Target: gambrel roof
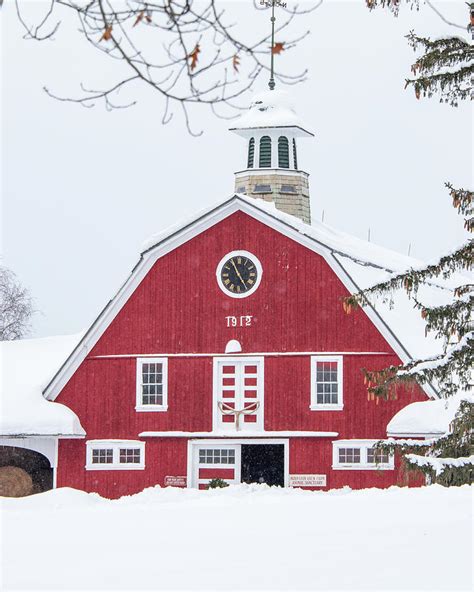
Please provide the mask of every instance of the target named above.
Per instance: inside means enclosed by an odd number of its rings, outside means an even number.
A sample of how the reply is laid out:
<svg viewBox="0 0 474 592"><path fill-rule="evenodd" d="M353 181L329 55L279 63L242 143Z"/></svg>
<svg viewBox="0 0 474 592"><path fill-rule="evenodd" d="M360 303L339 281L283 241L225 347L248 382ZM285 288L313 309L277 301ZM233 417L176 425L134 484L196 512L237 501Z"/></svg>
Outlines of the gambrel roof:
<svg viewBox="0 0 474 592"><path fill-rule="evenodd" d="M114 297L102 311L67 360L61 367L44 391L44 396L53 401L153 265L158 259L234 213L241 211L301 244L323 257L351 293L387 278L389 274L421 265L421 262L348 235L319 222L309 225L294 217L277 210L273 204L251 198L241 194L236 194L153 237L144 244L140 259L125 282ZM425 337L425 324L404 291L393 295L393 303L379 299L363 309L403 362L440 353L443 345L429 335ZM421 288L418 297L432 305L445 303L452 294L449 284L427 284ZM428 386L424 389L432 398L437 396L433 388Z"/></svg>

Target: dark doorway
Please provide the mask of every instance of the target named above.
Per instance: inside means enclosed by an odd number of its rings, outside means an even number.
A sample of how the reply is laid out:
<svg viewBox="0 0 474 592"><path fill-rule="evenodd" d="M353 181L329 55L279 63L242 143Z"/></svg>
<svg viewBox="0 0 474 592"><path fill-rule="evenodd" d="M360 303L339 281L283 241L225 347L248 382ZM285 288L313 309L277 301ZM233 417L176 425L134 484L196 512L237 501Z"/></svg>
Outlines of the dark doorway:
<svg viewBox="0 0 474 592"><path fill-rule="evenodd" d="M273 485L284 486L284 444L278 444L276 445L259 444L255 445L241 445L241 480L245 483L265 483L269 485Z"/></svg>
<svg viewBox="0 0 474 592"><path fill-rule="evenodd" d="M0 446L0 496L16 497L20 497L49 490L53 488L53 470L48 459L40 453L26 448L4 446Z"/></svg>

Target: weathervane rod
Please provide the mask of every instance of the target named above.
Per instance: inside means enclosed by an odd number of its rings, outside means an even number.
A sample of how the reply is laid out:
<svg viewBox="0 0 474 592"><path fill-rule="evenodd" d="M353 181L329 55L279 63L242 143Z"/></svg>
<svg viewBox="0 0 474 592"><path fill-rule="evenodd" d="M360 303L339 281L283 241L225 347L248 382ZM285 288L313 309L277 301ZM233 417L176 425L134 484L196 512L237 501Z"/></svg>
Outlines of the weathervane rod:
<svg viewBox="0 0 474 592"><path fill-rule="evenodd" d="M274 73L274 41L275 19L274 13L275 9L275 0L272 0L272 7L271 24L272 28L271 45L271 70L270 75L269 86L270 90L274 90L275 86Z"/></svg>

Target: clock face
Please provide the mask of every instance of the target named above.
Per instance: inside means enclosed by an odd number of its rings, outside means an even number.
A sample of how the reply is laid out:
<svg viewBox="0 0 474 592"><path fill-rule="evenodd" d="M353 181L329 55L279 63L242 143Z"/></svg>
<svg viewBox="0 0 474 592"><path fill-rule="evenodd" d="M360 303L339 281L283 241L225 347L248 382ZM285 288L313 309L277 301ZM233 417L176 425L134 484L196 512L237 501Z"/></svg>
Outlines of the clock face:
<svg viewBox="0 0 474 592"><path fill-rule="evenodd" d="M219 285L224 292L232 297L241 298L248 296L256 290L260 282L262 273L261 264L255 256L245 251L235 251L226 255L219 264L216 272Z"/></svg>

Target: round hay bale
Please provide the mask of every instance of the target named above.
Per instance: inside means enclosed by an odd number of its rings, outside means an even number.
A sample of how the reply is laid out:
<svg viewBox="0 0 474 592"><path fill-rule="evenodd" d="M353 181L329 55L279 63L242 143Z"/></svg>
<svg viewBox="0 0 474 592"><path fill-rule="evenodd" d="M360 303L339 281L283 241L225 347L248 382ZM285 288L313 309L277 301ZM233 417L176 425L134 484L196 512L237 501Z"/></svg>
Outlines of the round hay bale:
<svg viewBox="0 0 474 592"><path fill-rule="evenodd" d="M21 497L26 496L32 493L33 485L31 476L24 470L18 467L12 466L0 467L0 496L11 497Z"/></svg>

